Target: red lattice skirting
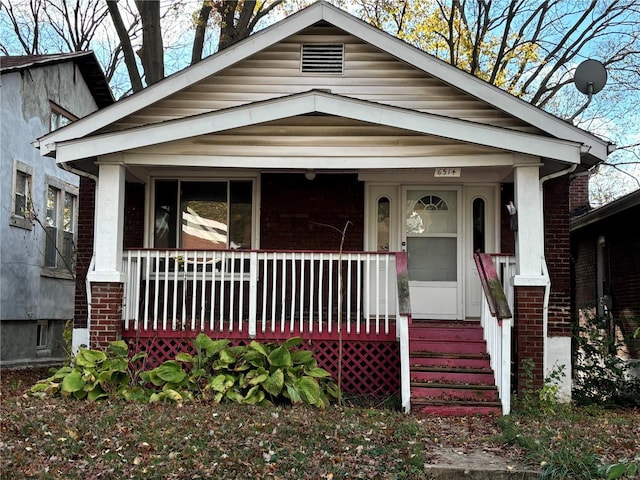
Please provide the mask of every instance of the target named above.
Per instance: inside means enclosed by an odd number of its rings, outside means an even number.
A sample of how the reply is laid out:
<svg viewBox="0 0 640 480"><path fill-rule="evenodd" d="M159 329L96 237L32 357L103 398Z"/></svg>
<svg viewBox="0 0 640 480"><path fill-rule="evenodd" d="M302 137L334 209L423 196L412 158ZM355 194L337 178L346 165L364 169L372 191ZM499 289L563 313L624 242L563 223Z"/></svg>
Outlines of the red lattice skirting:
<svg viewBox="0 0 640 480"><path fill-rule="evenodd" d="M395 337L395 327L388 334L374 335L344 333L342 344L342 389L345 393L365 395L383 395L394 394L399 391L400 375L399 345ZM129 344L133 354L142 351L148 352L145 368L152 368L182 352L194 353L193 340L199 332L189 331L142 331L124 330L123 339ZM296 332L257 334L256 341L278 343L291 337L300 336L304 338L304 348L312 351L319 365L329 371L337 380L339 343L337 332L327 332L302 335ZM235 345L244 345L251 341L245 333L230 333L224 336L218 332L214 333L205 331L212 339L227 338Z"/></svg>

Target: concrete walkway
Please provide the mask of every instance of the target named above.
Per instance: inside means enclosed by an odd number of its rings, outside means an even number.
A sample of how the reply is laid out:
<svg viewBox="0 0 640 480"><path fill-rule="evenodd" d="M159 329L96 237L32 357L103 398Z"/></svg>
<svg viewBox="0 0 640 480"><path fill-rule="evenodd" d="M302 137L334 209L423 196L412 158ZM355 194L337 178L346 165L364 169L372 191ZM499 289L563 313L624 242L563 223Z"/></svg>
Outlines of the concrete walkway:
<svg viewBox="0 0 640 480"><path fill-rule="evenodd" d="M481 449L466 453L448 448L444 448L433 453L435 457L430 464L425 464L425 470L430 479L463 480L500 480L504 479L515 480L537 480L540 476L540 472L512 464L506 459Z"/></svg>

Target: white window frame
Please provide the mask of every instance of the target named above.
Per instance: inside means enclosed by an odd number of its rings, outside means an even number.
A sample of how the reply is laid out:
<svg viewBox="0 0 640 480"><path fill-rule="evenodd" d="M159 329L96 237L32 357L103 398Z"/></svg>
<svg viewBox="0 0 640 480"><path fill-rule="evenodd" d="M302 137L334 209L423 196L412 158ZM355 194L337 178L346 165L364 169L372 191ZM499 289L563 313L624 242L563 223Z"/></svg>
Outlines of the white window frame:
<svg viewBox="0 0 640 480"><path fill-rule="evenodd" d="M32 192L33 184L33 168L25 163L15 160L14 162L11 197L11 211L9 223L12 226L29 230L33 230L33 225L30 216L27 214L19 214L16 210L17 206L16 203L18 176L19 173L26 176L25 195L25 204L27 212L32 208L33 198Z"/></svg>
<svg viewBox="0 0 640 480"><path fill-rule="evenodd" d="M42 253L42 275L60 278L72 278L75 270L75 265L72 254L72 264L68 265L59 257L64 248L65 233L67 233L64 227L64 208L65 196L68 194L73 197L73 211L71 214L71 222L72 244L74 247L77 242L77 224L78 198L79 188L57 178L46 175L45 178L44 201L42 219L41 219L44 235ZM55 265L47 265L47 246L49 241L49 237L46 230L47 224L47 213L48 193L50 188L56 188L58 197L56 209L55 226L56 224L55 253Z"/></svg>

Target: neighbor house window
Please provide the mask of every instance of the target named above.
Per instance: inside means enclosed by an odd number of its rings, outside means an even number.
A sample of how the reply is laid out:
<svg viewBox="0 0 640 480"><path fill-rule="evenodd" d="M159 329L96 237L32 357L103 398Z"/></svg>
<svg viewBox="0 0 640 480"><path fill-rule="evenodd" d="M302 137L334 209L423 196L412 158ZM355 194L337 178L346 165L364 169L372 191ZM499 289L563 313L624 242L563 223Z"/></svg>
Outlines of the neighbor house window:
<svg viewBox="0 0 640 480"><path fill-rule="evenodd" d="M39 320L37 324L36 339L36 348L46 348L48 340L48 320Z"/></svg>
<svg viewBox="0 0 640 480"><path fill-rule="evenodd" d="M76 117L62 108L50 101L50 131L54 131L67 125L73 121L77 119Z"/></svg>
<svg viewBox="0 0 640 480"><path fill-rule="evenodd" d="M248 249L252 247L253 214L253 184L252 180L210 181L156 180L155 185L154 247L159 248L214 249Z"/></svg>
<svg viewBox="0 0 640 480"><path fill-rule="evenodd" d="M45 239L44 258L45 267L63 270L71 273L73 269L75 228L75 218L77 206L77 188L54 179L49 178L46 194L46 216L44 220Z"/></svg>
<svg viewBox="0 0 640 480"><path fill-rule="evenodd" d="M11 225L27 229L31 229L32 225L30 217L30 212L32 208L32 168L20 162L16 161L14 166L13 185L13 190L10 221Z"/></svg>

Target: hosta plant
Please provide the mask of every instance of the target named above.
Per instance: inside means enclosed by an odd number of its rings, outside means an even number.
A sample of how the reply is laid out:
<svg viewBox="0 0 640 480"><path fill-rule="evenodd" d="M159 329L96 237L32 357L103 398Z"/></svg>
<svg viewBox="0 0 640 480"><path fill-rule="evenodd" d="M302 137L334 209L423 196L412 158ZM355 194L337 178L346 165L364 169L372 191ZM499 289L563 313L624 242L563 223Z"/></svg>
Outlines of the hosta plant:
<svg viewBox="0 0 640 480"><path fill-rule="evenodd" d="M126 399L144 399L145 393L142 387L137 384L135 371L130 368L130 363L146 357L146 353L141 352L129 358L127 345L123 340L111 342L107 352L80 348L69 366L64 366L55 372L48 378L38 382L30 389L33 394L39 396L59 394L63 396L72 396L78 399L87 399L93 401L103 398L112 397L120 397Z"/></svg>
<svg viewBox="0 0 640 480"><path fill-rule="evenodd" d="M323 408L329 404L327 394L335 397L337 388L329 372L318 367L311 351L298 349L303 340L298 337L290 339L280 345L252 341L249 345L232 347L227 340L213 340L201 333L194 341L196 352L194 356L184 353L152 370L142 374L142 378L161 389L156 395L152 395L151 400L171 399L179 402L194 395L213 398L216 402L229 401L250 404L262 404L287 401L293 404L303 403Z"/></svg>
<svg viewBox="0 0 640 480"><path fill-rule="evenodd" d="M228 340L214 340L203 334L199 334L194 341L195 354L181 353L151 370L136 372L132 366L147 355L141 352L129 358L127 344L123 341L111 342L108 352L81 348L70 365L57 370L52 376L32 386L31 393L39 396L59 394L80 399L98 400L104 398L121 398L126 400L153 401L169 400L178 403L196 398L210 398L217 402L229 401L257 405L288 402L294 404L302 403L322 408L329 405L328 396L337 397L337 387L329 372L319 367L311 351L300 349L303 340L298 337L289 339L280 345L253 341L247 346L231 346Z"/></svg>

